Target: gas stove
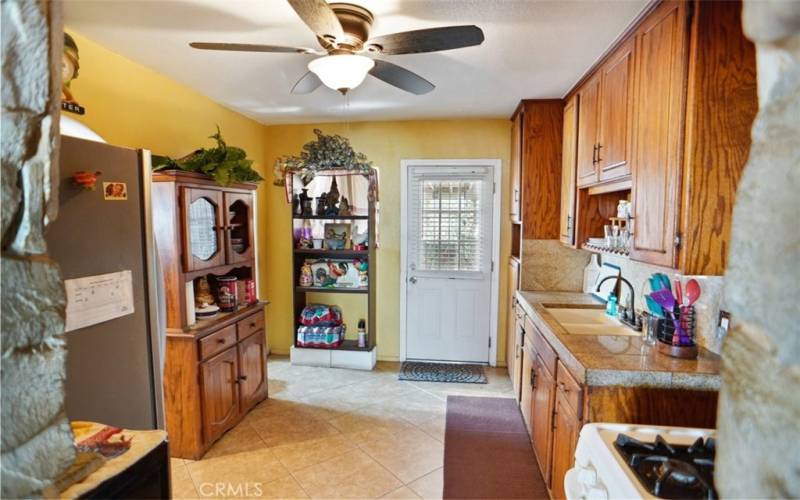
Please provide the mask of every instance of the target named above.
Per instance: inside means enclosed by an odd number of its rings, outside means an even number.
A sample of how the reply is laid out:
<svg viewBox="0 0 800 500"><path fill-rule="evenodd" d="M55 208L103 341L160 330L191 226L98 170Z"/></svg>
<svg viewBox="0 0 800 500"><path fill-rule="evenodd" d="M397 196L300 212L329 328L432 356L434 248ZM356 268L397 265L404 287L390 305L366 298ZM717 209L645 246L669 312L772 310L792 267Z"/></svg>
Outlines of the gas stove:
<svg viewBox="0 0 800 500"><path fill-rule="evenodd" d="M565 490L569 500L617 498L631 499L636 498L696 498L713 499L717 498L713 483L713 464L715 452L714 430L708 429L594 423L585 425L581 431L575 455L575 466L565 476Z"/></svg>

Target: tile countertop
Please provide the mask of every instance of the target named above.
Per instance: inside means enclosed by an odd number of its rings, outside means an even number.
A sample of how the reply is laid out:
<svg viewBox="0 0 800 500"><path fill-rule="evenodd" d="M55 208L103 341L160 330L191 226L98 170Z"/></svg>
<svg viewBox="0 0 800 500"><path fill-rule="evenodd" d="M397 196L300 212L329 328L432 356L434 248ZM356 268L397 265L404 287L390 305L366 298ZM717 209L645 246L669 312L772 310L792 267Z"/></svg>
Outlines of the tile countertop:
<svg viewBox="0 0 800 500"><path fill-rule="evenodd" d="M657 352L656 346L646 346L639 336L604 336L568 334L546 309L545 305L602 305L602 302L588 294L575 292L536 292L518 291L516 296L521 306L557 353L562 362L580 382L590 386L640 386L700 390L720 390L720 357L700 346L698 358L691 360L674 358Z"/></svg>

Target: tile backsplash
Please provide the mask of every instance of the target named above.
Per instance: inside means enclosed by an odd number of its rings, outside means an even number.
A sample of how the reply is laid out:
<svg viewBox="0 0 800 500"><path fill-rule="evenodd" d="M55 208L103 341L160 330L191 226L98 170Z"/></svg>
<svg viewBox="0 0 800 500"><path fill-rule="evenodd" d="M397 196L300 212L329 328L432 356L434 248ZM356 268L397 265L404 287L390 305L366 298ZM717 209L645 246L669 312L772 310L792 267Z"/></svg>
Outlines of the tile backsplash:
<svg viewBox="0 0 800 500"><path fill-rule="evenodd" d="M723 276L682 276L674 270L633 261L625 257L606 255L601 255L599 259L601 265L606 262L619 266L621 270L621 275L632 283L635 293L635 306L638 312L645 309L644 294L650 292L648 279L651 274L662 271L673 281L680 276L684 284L691 277L699 281L702 293L700 299L694 304L697 323L696 335L698 344L719 354L722 341L716 334L720 308L724 309L723 298ZM521 285L523 290L542 291L582 291L583 271L590 259L591 253L587 251L574 249L564 246L559 240L524 240L522 254L522 268ZM620 300L624 305L629 300L627 287L623 285Z"/></svg>

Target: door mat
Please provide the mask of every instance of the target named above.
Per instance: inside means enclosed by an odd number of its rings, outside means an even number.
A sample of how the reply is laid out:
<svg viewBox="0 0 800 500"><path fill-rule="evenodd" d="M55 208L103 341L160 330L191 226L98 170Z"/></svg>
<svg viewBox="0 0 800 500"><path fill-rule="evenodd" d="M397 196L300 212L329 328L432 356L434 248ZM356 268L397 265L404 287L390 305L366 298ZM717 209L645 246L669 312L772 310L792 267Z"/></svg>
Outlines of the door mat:
<svg viewBox="0 0 800 500"><path fill-rule="evenodd" d="M398 380L456 383L464 383L487 384L488 380L481 365L419 362L402 362Z"/></svg>

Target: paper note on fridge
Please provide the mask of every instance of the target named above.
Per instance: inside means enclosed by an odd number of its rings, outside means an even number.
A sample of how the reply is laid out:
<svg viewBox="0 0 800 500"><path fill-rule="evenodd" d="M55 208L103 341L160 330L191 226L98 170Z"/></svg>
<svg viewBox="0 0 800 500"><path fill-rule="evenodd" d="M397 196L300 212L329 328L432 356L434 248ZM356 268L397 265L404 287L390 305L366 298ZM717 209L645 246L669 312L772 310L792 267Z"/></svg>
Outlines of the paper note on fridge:
<svg viewBox="0 0 800 500"><path fill-rule="evenodd" d="M65 284L67 300L65 332L75 330L134 313L132 282L132 274L130 270L125 271L65 280Z"/></svg>

